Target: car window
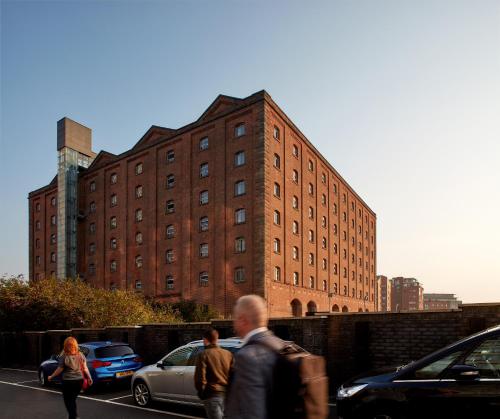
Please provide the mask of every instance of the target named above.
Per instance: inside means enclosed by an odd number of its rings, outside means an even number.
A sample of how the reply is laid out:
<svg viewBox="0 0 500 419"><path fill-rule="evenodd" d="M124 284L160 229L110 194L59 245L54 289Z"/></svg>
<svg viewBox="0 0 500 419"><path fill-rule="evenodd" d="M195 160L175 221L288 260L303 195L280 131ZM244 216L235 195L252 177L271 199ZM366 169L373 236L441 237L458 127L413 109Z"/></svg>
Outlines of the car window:
<svg viewBox="0 0 500 419"><path fill-rule="evenodd" d="M89 348L81 346L79 346L79 351L86 357L88 356L89 352Z"/></svg>
<svg viewBox="0 0 500 419"><path fill-rule="evenodd" d="M459 350L445 356L428 364L422 368L419 369L414 372L414 378L423 380L428 379L434 379L438 378L441 373L449 366L457 360L464 352L464 350Z"/></svg>
<svg viewBox="0 0 500 419"><path fill-rule="evenodd" d="M95 350L95 357L98 358L125 357L124 356L135 354L131 347L124 345L119 346L112 346L97 348Z"/></svg>
<svg viewBox="0 0 500 419"><path fill-rule="evenodd" d="M500 378L500 337L496 337L498 338L485 340L470 353L466 358L464 362L465 365L473 366L479 369L481 377L490 378Z"/></svg>
<svg viewBox="0 0 500 419"><path fill-rule="evenodd" d="M193 347L186 346L180 348L173 352L163 359L163 363L168 366L186 366L190 357L192 353L195 348Z"/></svg>
<svg viewBox="0 0 500 419"><path fill-rule="evenodd" d="M189 359L187 363L188 366L194 366L196 361L197 356L202 353L205 349L206 348L202 345L198 346L196 346L193 351L192 351Z"/></svg>

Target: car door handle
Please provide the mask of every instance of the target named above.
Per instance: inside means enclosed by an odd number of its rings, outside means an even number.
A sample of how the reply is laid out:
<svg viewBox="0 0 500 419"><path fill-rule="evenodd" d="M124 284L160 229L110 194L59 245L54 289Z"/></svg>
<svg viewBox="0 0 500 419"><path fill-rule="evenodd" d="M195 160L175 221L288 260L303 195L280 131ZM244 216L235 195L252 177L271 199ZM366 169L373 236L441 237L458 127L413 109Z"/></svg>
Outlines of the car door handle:
<svg viewBox="0 0 500 419"><path fill-rule="evenodd" d="M177 373L176 371L176 375L182 375L185 373L182 371L178 371Z"/></svg>

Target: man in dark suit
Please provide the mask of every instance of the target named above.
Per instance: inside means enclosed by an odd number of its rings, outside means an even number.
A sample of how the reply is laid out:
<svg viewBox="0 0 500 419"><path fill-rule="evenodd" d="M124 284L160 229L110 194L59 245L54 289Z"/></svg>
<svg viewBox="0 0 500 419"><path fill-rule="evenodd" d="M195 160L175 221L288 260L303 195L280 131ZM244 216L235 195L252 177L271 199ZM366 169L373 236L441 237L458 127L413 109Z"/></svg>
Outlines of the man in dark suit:
<svg viewBox="0 0 500 419"><path fill-rule="evenodd" d="M256 295L246 295L237 300L234 310L233 322L236 333L243 338L242 347L235 356L234 373L229 386L226 402L225 419L270 419L270 398L273 385L273 372L278 356L277 352L284 346L284 342L267 329L268 319L266 303L264 299Z"/></svg>

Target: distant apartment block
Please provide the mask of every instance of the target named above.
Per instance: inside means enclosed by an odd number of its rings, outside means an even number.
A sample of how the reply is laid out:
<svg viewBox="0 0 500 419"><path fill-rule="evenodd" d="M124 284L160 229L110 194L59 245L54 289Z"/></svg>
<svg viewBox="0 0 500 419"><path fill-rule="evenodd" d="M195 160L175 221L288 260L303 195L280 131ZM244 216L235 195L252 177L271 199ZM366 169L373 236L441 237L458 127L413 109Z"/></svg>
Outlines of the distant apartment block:
<svg viewBox="0 0 500 419"><path fill-rule="evenodd" d="M412 278L396 277L391 279L392 286L391 292L392 296L391 301L391 311L395 312L404 311L412 311L423 310L424 306L423 299L423 287L416 278Z"/></svg>
<svg viewBox="0 0 500 419"><path fill-rule="evenodd" d="M391 311L392 290L391 286L391 282L386 276L380 275L376 277L376 286L375 290L376 298L376 310L380 312L387 312Z"/></svg>
<svg viewBox="0 0 500 419"><path fill-rule="evenodd" d="M450 294L428 293L424 293L424 310L441 310L458 309L462 302L456 298L455 294Z"/></svg>
<svg viewBox="0 0 500 419"><path fill-rule="evenodd" d="M177 129L152 126L134 146L120 154L92 151L90 129L67 118L58 121L58 173L49 184L29 193L29 240L30 281L50 276L62 278L79 276L95 287L132 290L163 301L192 300L215 307L221 314L230 315L235 299L244 294L257 293L266 299L270 316L301 316L308 312L375 311L376 233L376 215L362 199L310 142L264 90L245 98L237 98L221 95L192 123Z"/></svg>

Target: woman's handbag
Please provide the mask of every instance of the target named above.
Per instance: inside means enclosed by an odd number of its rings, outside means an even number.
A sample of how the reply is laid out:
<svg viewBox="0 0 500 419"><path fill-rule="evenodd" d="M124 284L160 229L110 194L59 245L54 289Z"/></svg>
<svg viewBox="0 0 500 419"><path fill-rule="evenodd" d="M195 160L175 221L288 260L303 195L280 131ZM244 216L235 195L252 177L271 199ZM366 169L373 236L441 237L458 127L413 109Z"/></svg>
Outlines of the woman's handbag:
<svg viewBox="0 0 500 419"><path fill-rule="evenodd" d="M89 381L86 377L84 365L83 359L82 358L80 354L80 369L82 374L83 380L82 388L83 390L87 390L89 387Z"/></svg>

